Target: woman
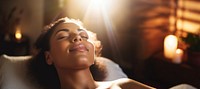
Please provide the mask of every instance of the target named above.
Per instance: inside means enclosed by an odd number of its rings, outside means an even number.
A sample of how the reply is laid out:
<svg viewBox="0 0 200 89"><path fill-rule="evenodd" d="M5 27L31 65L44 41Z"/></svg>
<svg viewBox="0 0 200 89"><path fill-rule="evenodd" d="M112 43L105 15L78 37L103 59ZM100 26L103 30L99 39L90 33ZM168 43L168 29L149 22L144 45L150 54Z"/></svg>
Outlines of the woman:
<svg viewBox="0 0 200 89"><path fill-rule="evenodd" d="M83 27L81 22L79 21L67 18L62 18L58 20L47 26L46 30L41 34L36 43L36 48L38 49L38 53L35 56L30 62L29 66L30 70L30 74L34 76L33 79L35 79L38 84L42 87L46 89L118 89L116 88L121 89L119 88L126 89L134 89L132 88L141 89L148 89L153 88L148 86L129 79L121 79L113 81L107 82L100 82L94 81L94 80L90 71L90 66L94 64L95 52L95 48L93 44L89 38L88 31Z"/></svg>

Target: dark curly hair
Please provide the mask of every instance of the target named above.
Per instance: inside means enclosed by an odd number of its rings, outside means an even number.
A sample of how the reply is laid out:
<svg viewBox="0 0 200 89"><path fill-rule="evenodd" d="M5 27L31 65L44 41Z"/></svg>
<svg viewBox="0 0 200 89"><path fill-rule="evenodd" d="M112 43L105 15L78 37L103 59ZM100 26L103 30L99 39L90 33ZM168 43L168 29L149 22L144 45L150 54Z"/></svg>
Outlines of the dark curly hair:
<svg viewBox="0 0 200 89"><path fill-rule="evenodd" d="M55 29L60 23L65 23L63 22L70 23L74 23L78 25L78 26L82 26L82 23L78 20L70 19L66 17L64 18L58 19L58 20L46 26L41 34L36 41L35 46L36 52L33 57L28 64L29 72L33 79L40 86L45 89L60 89L60 84L59 80L55 67L52 65L48 65L45 60L45 51L48 51L50 48L50 38ZM96 63L99 61L95 61L94 65L91 66L90 69L93 76L94 80L101 81L106 77L106 73L105 66L104 64ZM95 47L95 52L96 56L100 56L102 47L100 41L96 39L96 34L92 32L88 32L89 36L94 37L91 39L94 43Z"/></svg>

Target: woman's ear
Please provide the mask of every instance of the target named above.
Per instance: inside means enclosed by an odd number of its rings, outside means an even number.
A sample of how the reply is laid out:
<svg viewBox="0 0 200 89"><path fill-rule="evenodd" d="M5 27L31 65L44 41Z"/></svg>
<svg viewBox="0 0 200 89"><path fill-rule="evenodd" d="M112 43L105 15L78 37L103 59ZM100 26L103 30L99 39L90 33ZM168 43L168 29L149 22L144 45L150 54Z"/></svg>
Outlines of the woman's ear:
<svg viewBox="0 0 200 89"><path fill-rule="evenodd" d="M45 54L45 58L46 62L48 65L52 65L53 63L52 58L49 51L46 51Z"/></svg>

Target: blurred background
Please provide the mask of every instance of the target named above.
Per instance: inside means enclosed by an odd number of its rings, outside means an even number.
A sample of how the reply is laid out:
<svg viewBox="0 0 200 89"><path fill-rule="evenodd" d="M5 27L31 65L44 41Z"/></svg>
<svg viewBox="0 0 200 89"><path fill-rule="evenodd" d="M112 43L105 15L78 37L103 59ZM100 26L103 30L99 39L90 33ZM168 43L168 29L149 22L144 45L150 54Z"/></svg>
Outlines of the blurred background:
<svg viewBox="0 0 200 89"><path fill-rule="evenodd" d="M178 84L185 83L190 84L196 87L200 88L200 39L199 35L200 31L200 0L0 0L0 50L0 54L7 54L12 56L31 55L33 44L36 39L42 30L44 26L59 18L67 16L67 17L81 20L86 28L96 33L99 39L103 45L102 56L106 57L119 64L128 77L149 85L160 88L168 88ZM167 48L168 44L165 45L165 39L168 35L172 35L176 37L176 41L170 41L172 45ZM175 50L177 49L181 50L181 53L176 53L175 51L171 51L175 44ZM167 57L172 53L173 57Z"/></svg>

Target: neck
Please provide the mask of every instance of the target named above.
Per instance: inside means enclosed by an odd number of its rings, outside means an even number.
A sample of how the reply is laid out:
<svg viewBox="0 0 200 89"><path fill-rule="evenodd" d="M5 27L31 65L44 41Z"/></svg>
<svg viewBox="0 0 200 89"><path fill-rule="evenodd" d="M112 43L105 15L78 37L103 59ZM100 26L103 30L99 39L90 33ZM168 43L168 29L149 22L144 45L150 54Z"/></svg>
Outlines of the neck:
<svg viewBox="0 0 200 89"><path fill-rule="evenodd" d="M64 71L59 71L58 69L58 75L60 80L61 88L62 89L94 89L96 88L95 81L94 81L89 69L88 67L88 69L80 70Z"/></svg>

